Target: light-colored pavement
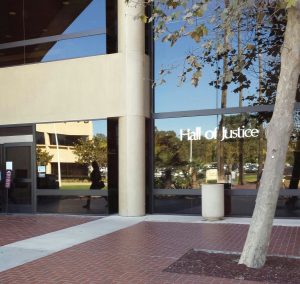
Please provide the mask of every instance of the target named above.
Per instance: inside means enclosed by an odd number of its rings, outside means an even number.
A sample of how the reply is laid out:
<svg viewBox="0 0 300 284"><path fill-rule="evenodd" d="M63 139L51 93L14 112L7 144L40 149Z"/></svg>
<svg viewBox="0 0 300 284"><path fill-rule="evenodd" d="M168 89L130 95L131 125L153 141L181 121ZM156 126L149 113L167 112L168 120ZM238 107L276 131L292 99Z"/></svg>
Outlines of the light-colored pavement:
<svg viewBox="0 0 300 284"><path fill-rule="evenodd" d="M100 237L119 230L136 224L143 221L145 217L137 218L138 217L132 218L128 217L124 218L117 216L108 216L110 217L103 218L79 225L53 232L20 241L5 245L0 247L0 272L40 258L51 254L71 247L78 244Z"/></svg>
<svg viewBox="0 0 300 284"><path fill-rule="evenodd" d="M144 217L145 222L146 221L163 222L168 222L189 223L200 223L221 224L242 224L249 225L251 221L251 218L241 218L227 217L222 220L210 222L209 221L205 221L201 216L194 216L172 215L148 215ZM289 219L277 218L279 219L274 219L273 225L278 226L299 227L300 227L300 219Z"/></svg>
<svg viewBox="0 0 300 284"><path fill-rule="evenodd" d="M77 245L109 234L132 226L142 222L162 222L194 224L249 224L251 219L249 218L226 218L220 221L210 222L204 221L201 216L189 216L167 215L149 215L141 217L123 217L115 215L92 221L53 232L30 238L5 245L0 247L0 273L7 270L38 259ZM296 227L300 227L300 219L274 219L274 225L281 226Z"/></svg>

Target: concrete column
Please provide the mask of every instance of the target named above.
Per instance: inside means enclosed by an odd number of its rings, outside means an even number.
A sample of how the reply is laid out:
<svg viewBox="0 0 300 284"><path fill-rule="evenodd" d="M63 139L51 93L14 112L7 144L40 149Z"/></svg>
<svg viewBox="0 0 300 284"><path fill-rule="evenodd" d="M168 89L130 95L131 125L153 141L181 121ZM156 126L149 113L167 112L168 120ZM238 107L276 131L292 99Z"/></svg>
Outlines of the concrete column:
<svg viewBox="0 0 300 284"><path fill-rule="evenodd" d="M141 216L145 214L145 134L145 121L143 117L128 116L120 118L119 123L119 214L123 216Z"/></svg>
<svg viewBox="0 0 300 284"><path fill-rule="evenodd" d="M143 22L136 18L144 11L143 0L129 1L133 3L125 4L125 0L118 0L118 52L123 55L124 65L124 96L125 100L124 111L125 115L119 118L119 214L122 216L140 216L145 214L145 112L145 52L145 28Z"/></svg>

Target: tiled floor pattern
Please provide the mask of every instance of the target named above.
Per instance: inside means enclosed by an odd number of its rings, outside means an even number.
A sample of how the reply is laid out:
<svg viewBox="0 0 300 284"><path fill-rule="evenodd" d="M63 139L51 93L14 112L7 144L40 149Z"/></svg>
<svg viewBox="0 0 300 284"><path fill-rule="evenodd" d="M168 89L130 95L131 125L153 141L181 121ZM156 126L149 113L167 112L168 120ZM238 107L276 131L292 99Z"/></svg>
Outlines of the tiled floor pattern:
<svg viewBox="0 0 300 284"><path fill-rule="evenodd" d="M18 241L48 233L88 222L96 219L93 217L70 216L62 215L0 215L0 246L1 246Z"/></svg>
<svg viewBox="0 0 300 284"><path fill-rule="evenodd" d="M195 224L173 223L143 222L136 225L93 240L70 248L18 267L0 273L0 283L6 284L21 283L56 283L152 283L255 283L241 280L233 280L199 276L195 275L185 275L165 272L161 271L192 248L237 251L241 251L245 239L248 225L216 224ZM300 232L299 227L274 227L270 248L270 253L300 256Z"/></svg>

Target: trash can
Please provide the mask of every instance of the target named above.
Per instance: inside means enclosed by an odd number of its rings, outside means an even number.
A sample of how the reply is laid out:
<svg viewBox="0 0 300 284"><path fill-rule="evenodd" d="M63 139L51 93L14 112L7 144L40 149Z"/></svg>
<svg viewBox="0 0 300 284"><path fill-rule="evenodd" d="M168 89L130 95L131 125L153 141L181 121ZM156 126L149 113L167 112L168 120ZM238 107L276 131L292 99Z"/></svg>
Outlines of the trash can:
<svg viewBox="0 0 300 284"><path fill-rule="evenodd" d="M224 218L224 184L202 184L202 216L205 220L212 221L220 220Z"/></svg>

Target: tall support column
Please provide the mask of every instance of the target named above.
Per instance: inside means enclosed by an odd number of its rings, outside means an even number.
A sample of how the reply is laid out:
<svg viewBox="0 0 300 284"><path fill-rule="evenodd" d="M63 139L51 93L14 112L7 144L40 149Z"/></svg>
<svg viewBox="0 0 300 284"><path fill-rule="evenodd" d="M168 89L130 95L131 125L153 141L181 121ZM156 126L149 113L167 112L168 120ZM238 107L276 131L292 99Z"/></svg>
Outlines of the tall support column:
<svg viewBox="0 0 300 284"><path fill-rule="evenodd" d="M141 216L145 214L145 118L137 116L120 117L119 124L119 214L123 216Z"/></svg>
<svg viewBox="0 0 300 284"><path fill-rule="evenodd" d="M124 89L123 93L125 100L124 111L125 115L119 118L119 214L122 216L141 216L145 214L145 116L145 102L146 98L145 89L145 77L146 72L145 65L145 27L142 21L136 17L144 12L143 0L130 1L127 5L124 0L118 0L118 52L124 55Z"/></svg>

